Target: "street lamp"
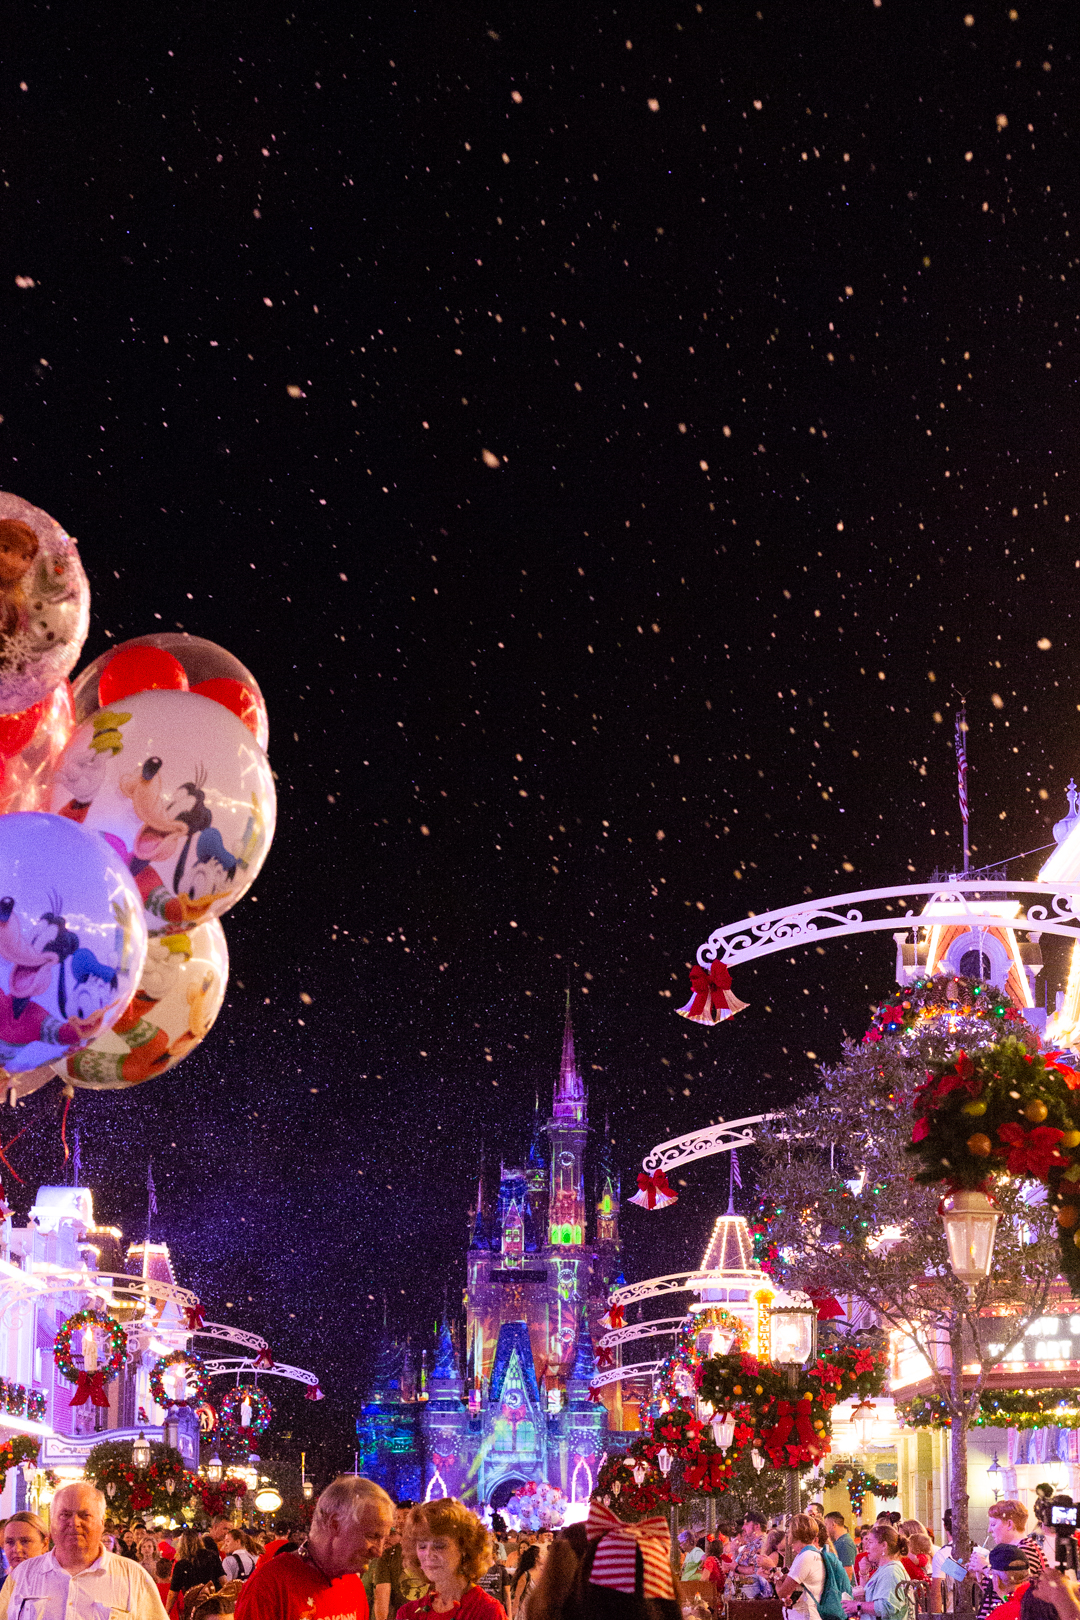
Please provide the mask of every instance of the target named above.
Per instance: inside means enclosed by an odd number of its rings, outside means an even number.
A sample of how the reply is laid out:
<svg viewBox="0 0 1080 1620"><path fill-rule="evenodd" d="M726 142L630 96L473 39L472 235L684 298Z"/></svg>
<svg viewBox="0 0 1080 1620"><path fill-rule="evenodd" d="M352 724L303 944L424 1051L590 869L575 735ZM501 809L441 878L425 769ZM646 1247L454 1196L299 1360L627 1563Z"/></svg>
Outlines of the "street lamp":
<svg viewBox="0 0 1080 1620"><path fill-rule="evenodd" d="M666 1447L662 1447L657 1454L657 1462L664 1478L670 1473L674 1459L672 1454Z"/></svg>
<svg viewBox="0 0 1080 1620"><path fill-rule="evenodd" d="M715 1414L711 1421L711 1426L714 1442L724 1454L729 1450L734 1440L735 1430L735 1422L730 1412Z"/></svg>
<svg viewBox="0 0 1080 1620"><path fill-rule="evenodd" d="M852 1426L857 1432L859 1436L860 1449L864 1450L868 1448L870 1437L875 1425L876 1411L874 1404L864 1397L852 1410L851 1417Z"/></svg>
<svg viewBox="0 0 1080 1620"><path fill-rule="evenodd" d="M219 1455L215 1452L210 1459L207 1465L207 1478L212 1483L216 1483L220 1482L223 1476L223 1466Z"/></svg>
<svg viewBox="0 0 1080 1620"><path fill-rule="evenodd" d="M307 1501L311 1500L313 1496L313 1484L306 1476L306 1453L301 1451L301 1489L303 1499Z"/></svg>
<svg viewBox="0 0 1080 1620"><path fill-rule="evenodd" d="M789 1387L793 1392L797 1387L799 1370L810 1364L816 1353L817 1311L810 1297L800 1289L787 1293L778 1293L771 1302L769 1314L771 1355L774 1364L786 1374ZM799 1487L797 1469L787 1470L787 1510L789 1523L799 1509Z"/></svg>
<svg viewBox="0 0 1080 1620"><path fill-rule="evenodd" d="M151 1457L150 1445L141 1430L138 1437L134 1442L132 1448L132 1465L137 1470L143 1470L149 1466Z"/></svg>
<svg viewBox="0 0 1080 1620"><path fill-rule="evenodd" d="M942 1215L951 1268L955 1276L971 1290L990 1275L997 1225L1002 1215L985 1192L972 1189L957 1189L942 1202Z"/></svg>

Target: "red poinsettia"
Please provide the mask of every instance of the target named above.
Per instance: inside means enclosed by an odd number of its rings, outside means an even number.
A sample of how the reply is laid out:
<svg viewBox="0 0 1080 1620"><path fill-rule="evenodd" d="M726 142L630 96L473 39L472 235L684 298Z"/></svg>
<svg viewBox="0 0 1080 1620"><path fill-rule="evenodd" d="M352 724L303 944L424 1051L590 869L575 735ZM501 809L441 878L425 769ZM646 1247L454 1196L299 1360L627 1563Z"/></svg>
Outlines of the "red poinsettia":
<svg viewBox="0 0 1080 1620"><path fill-rule="evenodd" d="M1013 1122L998 1127L998 1137L1009 1149L1006 1165L1008 1173L1022 1175L1029 1174L1042 1181L1046 1180L1051 1166L1066 1166L1069 1161L1058 1149L1064 1133L1055 1127L1040 1126L1028 1131Z"/></svg>

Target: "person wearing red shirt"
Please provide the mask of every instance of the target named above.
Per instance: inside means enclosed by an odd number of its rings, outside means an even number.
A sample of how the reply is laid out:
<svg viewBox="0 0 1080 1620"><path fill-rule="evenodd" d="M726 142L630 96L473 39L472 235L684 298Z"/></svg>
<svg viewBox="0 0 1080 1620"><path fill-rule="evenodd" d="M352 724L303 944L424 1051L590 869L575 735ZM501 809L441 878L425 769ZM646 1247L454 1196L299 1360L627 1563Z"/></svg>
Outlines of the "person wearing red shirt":
<svg viewBox="0 0 1080 1620"><path fill-rule="evenodd" d="M506 1620L506 1613L499 1601L475 1583L491 1565L493 1556L491 1538L484 1524L458 1500L446 1497L415 1506L406 1521L402 1541L404 1567L426 1578L432 1584L425 1595L400 1606L396 1620L428 1620L434 1616L453 1616L453 1620Z"/></svg>
<svg viewBox="0 0 1080 1620"><path fill-rule="evenodd" d="M393 1521L393 1501L375 1482L348 1474L333 1481L318 1498L306 1545L299 1553L282 1553L254 1571L245 1583L237 1602L236 1620L368 1620L368 1605L361 1578L371 1558L379 1554Z"/></svg>

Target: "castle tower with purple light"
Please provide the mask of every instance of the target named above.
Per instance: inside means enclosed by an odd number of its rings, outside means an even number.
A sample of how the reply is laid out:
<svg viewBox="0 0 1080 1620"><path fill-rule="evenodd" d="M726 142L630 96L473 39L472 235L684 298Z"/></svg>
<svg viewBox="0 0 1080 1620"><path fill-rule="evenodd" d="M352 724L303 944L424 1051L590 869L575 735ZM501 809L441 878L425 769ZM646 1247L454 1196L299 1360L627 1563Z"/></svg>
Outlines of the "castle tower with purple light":
<svg viewBox="0 0 1080 1620"><path fill-rule="evenodd" d="M498 1189L490 1197L481 1178L469 1223L465 1317L456 1361L449 1353L447 1327L441 1328L430 1397L420 1413L413 1462L423 1495L447 1494L498 1507L530 1479L559 1486L570 1500L587 1501L608 1441L608 1408L590 1395L594 1340L599 1337L619 1256L619 1187L606 1126L594 1167L596 1219L590 1224L587 1194L588 1097L578 1064L567 992L561 1056L549 1119L542 1124L538 1106L529 1149L523 1163L501 1163ZM401 1456L382 1455L391 1431L398 1446L408 1425L387 1423L387 1393L379 1388L356 1423L367 1473L378 1479L401 1471Z"/></svg>

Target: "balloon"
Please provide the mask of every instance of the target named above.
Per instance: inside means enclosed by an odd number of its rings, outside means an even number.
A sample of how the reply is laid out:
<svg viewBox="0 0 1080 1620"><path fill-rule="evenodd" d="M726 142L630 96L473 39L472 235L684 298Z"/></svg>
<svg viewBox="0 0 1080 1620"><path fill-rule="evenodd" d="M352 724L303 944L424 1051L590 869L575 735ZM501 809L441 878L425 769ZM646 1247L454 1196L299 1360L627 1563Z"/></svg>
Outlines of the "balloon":
<svg viewBox="0 0 1080 1620"><path fill-rule="evenodd" d="M74 729L75 719L71 683L65 678L46 699L33 708L39 718L31 736L17 754L0 762L0 815L12 812L46 809L51 792L51 778L57 762ZM22 722L24 716L0 717L0 736L8 720Z"/></svg>
<svg viewBox="0 0 1080 1620"><path fill-rule="evenodd" d="M211 1028L223 1004L228 978L228 956L224 932L216 918L188 931L150 939L144 972L135 996L111 1029L55 1067L57 1076L79 1087L94 1090L126 1089L167 1072L198 1045Z"/></svg>
<svg viewBox="0 0 1080 1620"><path fill-rule="evenodd" d="M74 683L77 722L81 723L99 708L98 682L105 666L121 651L136 647L156 647L168 652L182 664L191 690L210 680L222 678L237 682L252 693L257 715L256 740L264 750L268 742L268 721L265 701L254 677L238 659L217 644L183 632L154 632L125 642L115 649L102 655L81 671Z"/></svg>
<svg viewBox="0 0 1080 1620"><path fill-rule="evenodd" d="M105 665L98 680L99 707L107 708L139 692L155 689L188 690L188 680L182 664L164 649L126 644L114 652Z"/></svg>
<svg viewBox="0 0 1080 1620"><path fill-rule="evenodd" d="M200 683L191 689L202 695L220 703L236 715L257 739L259 733L260 715L254 692L241 682L227 677L215 677Z"/></svg>
<svg viewBox="0 0 1080 1620"><path fill-rule="evenodd" d="M131 998L146 966L147 934L139 892L124 863L105 840L71 822L52 815L21 812L0 817L0 1065L0 1084L8 1086L10 1077L59 1060L114 1024Z"/></svg>
<svg viewBox="0 0 1080 1620"><path fill-rule="evenodd" d="M48 514L12 493L0 492L0 714L20 714L45 698L73 669L86 637L89 621L89 586L73 540Z"/></svg>
<svg viewBox="0 0 1080 1620"><path fill-rule="evenodd" d="M7 760L20 753L33 737L45 706L43 700L20 713L0 715L0 760Z"/></svg>
<svg viewBox="0 0 1080 1620"><path fill-rule="evenodd" d="M276 811L274 781L265 755L241 721L221 705L193 692L147 691L124 700L122 705L96 713L77 727L55 770L50 805L54 812L104 834L132 872L143 901L151 934L180 932L227 911L247 891L261 867L273 835Z"/></svg>

